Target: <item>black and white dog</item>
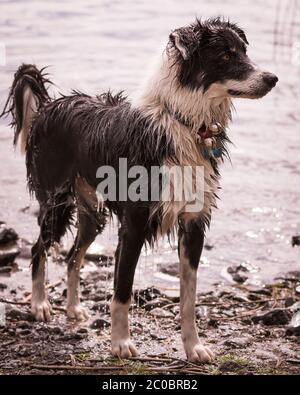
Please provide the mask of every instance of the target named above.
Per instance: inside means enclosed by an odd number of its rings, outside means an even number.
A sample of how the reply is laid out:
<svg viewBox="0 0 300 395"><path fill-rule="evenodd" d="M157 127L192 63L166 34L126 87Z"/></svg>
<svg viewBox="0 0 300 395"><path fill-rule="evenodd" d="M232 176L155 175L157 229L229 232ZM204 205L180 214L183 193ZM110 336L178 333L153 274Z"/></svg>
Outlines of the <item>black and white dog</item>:
<svg viewBox="0 0 300 395"><path fill-rule="evenodd" d="M115 267L115 291L111 307L112 331L112 354L124 358L137 355L137 351L130 338L128 318L135 268L144 242L154 243L159 236L178 230L180 270L181 325L183 343L188 359L194 362L209 362L213 357L212 351L200 343L194 318L197 272L206 228L210 221L212 208L216 206L217 191L219 187L219 165L228 154L226 146L229 141L226 129L231 118L232 98L258 99L270 92L279 79L273 74L260 70L247 56L248 41L244 32L236 25L219 18L206 21L197 20L189 26L177 29L171 33L159 66L141 93L131 103L120 93L116 95L108 93L93 97L78 92L52 100L44 86L51 81L33 65L22 65L17 72L3 114L12 113L16 142L26 153L26 163L29 189L36 197L40 205L39 223L40 235L32 250L32 312L38 321L50 320L51 308L47 298L44 282L47 252L54 243L59 243L76 212L78 220L78 233L68 258L67 316L80 321L88 316L80 305L79 274L87 249L104 227L109 214L116 214L120 224ZM99 205L97 170L103 166L109 166L116 170L116 177L120 179L119 158L126 158L129 167L142 166L150 171L152 166L200 166L204 169L203 204L198 212L187 210L188 199L163 201L118 199L106 199ZM163 186L159 183L160 193Z"/></svg>

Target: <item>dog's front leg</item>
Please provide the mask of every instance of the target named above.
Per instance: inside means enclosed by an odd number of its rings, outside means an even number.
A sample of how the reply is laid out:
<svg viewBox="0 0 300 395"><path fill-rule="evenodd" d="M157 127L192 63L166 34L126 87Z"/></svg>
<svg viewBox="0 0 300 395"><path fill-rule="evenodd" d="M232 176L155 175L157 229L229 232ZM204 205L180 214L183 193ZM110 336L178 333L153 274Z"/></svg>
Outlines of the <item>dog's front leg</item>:
<svg viewBox="0 0 300 395"><path fill-rule="evenodd" d="M187 357L191 362L202 363L210 362L213 358L213 354L211 350L202 344L199 338L195 318L195 304L197 280L197 272L204 241L204 230L202 221L183 217L180 221L179 240L180 274L180 303L181 325L182 340Z"/></svg>
<svg viewBox="0 0 300 395"><path fill-rule="evenodd" d="M132 288L135 270L143 244L145 239L144 234L145 224L147 218L139 217L137 213L135 220L127 217L126 222L119 233L119 242L117 258L119 262L116 262L117 268L115 274L115 291L111 307L111 323L112 327L111 332L112 350L112 354L122 358L126 358L139 355L133 343L130 339L128 316L131 299Z"/></svg>

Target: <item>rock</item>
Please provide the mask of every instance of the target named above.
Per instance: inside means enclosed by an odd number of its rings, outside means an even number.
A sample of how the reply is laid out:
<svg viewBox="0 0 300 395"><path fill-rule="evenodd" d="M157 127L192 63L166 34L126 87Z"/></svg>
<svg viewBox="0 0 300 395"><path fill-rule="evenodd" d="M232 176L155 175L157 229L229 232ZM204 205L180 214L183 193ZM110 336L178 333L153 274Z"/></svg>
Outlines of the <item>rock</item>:
<svg viewBox="0 0 300 395"><path fill-rule="evenodd" d="M291 297L289 299L288 297L285 301L285 307L287 308L292 307L295 303L295 299Z"/></svg>
<svg viewBox="0 0 300 395"><path fill-rule="evenodd" d="M3 283L0 283L0 291L2 291L6 289L7 289L7 285Z"/></svg>
<svg viewBox="0 0 300 395"><path fill-rule="evenodd" d="M172 276L177 277L179 277L179 263L177 262L168 262L170 263L165 263L158 265L158 270L162 273Z"/></svg>
<svg viewBox="0 0 300 395"><path fill-rule="evenodd" d="M34 320L34 318L31 313L23 311L20 310L16 308L12 308L9 306L7 306L6 309L6 317L15 320L26 321L33 322Z"/></svg>
<svg viewBox="0 0 300 395"><path fill-rule="evenodd" d="M251 340L250 338L242 337L240 338L235 338L226 340L223 344L228 347L233 348L239 349L240 348L244 348L250 345L251 344Z"/></svg>
<svg viewBox="0 0 300 395"><path fill-rule="evenodd" d="M14 242L18 240L18 234L11 228L6 228L5 225L1 225L0 230L0 246L4 246L12 242Z"/></svg>
<svg viewBox="0 0 300 395"><path fill-rule="evenodd" d="M152 301L148 302L145 304L144 304L143 308L147 311L154 310L152 309L163 307L168 305L171 304L171 301L167 299L159 298L157 298Z"/></svg>
<svg viewBox="0 0 300 395"><path fill-rule="evenodd" d="M150 335L153 340L162 341L167 339L167 336L161 335L151 332Z"/></svg>
<svg viewBox="0 0 300 395"><path fill-rule="evenodd" d="M104 319L100 319L102 318L94 320L90 326L91 329L104 329L109 327L110 326L110 322Z"/></svg>
<svg viewBox="0 0 300 395"><path fill-rule="evenodd" d="M240 271L244 272L248 272L250 271L248 265L245 263L243 263L239 265L234 265L227 268L228 273L233 274L238 273Z"/></svg>
<svg viewBox="0 0 300 395"><path fill-rule="evenodd" d="M154 287L148 287L150 288L139 290L135 290L134 293L134 299L135 303L139 303L139 306L142 306L148 302L158 297L162 297L165 296L161 294L160 290Z"/></svg>
<svg viewBox="0 0 300 395"><path fill-rule="evenodd" d="M241 284L245 283L248 279L248 277L243 274L239 273L242 272L247 272L248 270L242 265L235 265L227 268L227 272L230 274L231 274L233 281L237 282L237 283Z"/></svg>
<svg viewBox="0 0 300 395"><path fill-rule="evenodd" d="M88 333L88 329L86 328L82 328L78 329L77 333L82 334L87 334Z"/></svg>
<svg viewBox="0 0 300 395"><path fill-rule="evenodd" d="M286 330L286 336L300 336L300 326L296 327L288 327Z"/></svg>
<svg viewBox="0 0 300 395"><path fill-rule="evenodd" d="M10 249L0 250L0 267L7 266L10 264L14 263L16 257L20 254L20 250L17 248L12 248Z"/></svg>
<svg viewBox="0 0 300 395"><path fill-rule="evenodd" d="M240 273L235 273L234 275L233 273L232 279L239 284L244 284L248 279L248 277L244 275L238 274Z"/></svg>
<svg viewBox="0 0 300 395"><path fill-rule="evenodd" d="M296 236L292 237L292 247L299 246L300 246L300 236Z"/></svg>
<svg viewBox="0 0 300 395"><path fill-rule="evenodd" d="M300 310L299 310L297 311L296 311L291 320L289 327L290 332L297 333L299 333L300 329Z"/></svg>
<svg viewBox="0 0 300 395"><path fill-rule="evenodd" d="M204 247L205 250L210 251L214 248L214 246L209 244L205 244Z"/></svg>
<svg viewBox="0 0 300 395"><path fill-rule="evenodd" d="M296 312L300 310L300 301L299 301L295 303L291 306L290 305L290 310L295 313Z"/></svg>
<svg viewBox="0 0 300 395"><path fill-rule="evenodd" d="M271 326L286 325L289 323L291 317L291 313L287 310L281 309L274 309L274 310L267 312L263 314L252 317L252 321L256 324L261 323L267 326Z"/></svg>
<svg viewBox="0 0 300 395"><path fill-rule="evenodd" d="M219 325L218 320L214 319L211 318L208 322L208 326L211 328L216 328L214 329L218 328Z"/></svg>
<svg viewBox="0 0 300 395"><path fill-rule="evenodd" d="M158 318L174 318L174 316L172 312L170 311L159 308L154 308L150 313L153 317Z"/></svg>
<svg viewBox="0 0 300 395"><path fill-rule="evenodd" d="M12 267L8 266L3 266L5 267L0 267L0 275L7 275L11 274L12 270Z"/></svg>

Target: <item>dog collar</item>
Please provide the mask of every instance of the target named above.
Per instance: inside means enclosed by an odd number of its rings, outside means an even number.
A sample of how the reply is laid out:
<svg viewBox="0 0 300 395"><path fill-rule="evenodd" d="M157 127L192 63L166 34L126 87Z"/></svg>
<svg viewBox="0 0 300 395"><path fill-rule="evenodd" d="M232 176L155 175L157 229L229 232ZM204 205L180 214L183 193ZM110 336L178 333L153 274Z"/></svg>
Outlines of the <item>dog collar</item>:
<svg viewBox="0 0 300 395"><path fill-rule="evenodd" d="M217 136L222 133L222 128L220 124L216 123L208 127L204 123L195 134L195 138L197 143L201 145L203 155L205 159L209 160L213 159L216 160L222 157L222 149L218 146L217 141ZM193 129L193 125L188 122L178 111L175 112L171 111L169 107L165 103L165 107L171 116L172 116L180 123L186 127Z"/></svg>

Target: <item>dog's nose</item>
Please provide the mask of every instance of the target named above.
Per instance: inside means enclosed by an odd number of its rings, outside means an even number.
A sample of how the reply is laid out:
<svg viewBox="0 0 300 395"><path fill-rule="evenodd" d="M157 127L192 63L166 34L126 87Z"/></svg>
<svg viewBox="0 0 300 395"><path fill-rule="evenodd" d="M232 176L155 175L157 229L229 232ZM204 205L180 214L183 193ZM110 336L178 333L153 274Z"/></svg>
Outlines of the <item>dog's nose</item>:
<svg viewBox="0 0 300 395"><path fill-rule="evenodd" d="M264 82L269 85L269 86L273 88L274 87L275 87L278 81L278 77L275 75L271 73L265 73L263 77Z"/></svg>

